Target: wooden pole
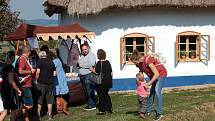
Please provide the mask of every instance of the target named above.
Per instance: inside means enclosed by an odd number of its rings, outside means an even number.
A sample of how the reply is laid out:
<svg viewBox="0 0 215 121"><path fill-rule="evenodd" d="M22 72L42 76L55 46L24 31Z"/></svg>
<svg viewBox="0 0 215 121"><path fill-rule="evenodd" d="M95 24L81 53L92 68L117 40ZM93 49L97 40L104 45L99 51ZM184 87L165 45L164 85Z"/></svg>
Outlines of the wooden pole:
<svg viewBox="0 0 215 121"><path fill-rule="evenodd" d="M16 56L19 50L20 40L18 40L16 47L15 55L16 53Z"/></svg>
<svg viewBox="0 0 215 121"><path fill-rule="evenodd" d="M27 46L26 39L24 39L24 47L26 47Z"/></svg>

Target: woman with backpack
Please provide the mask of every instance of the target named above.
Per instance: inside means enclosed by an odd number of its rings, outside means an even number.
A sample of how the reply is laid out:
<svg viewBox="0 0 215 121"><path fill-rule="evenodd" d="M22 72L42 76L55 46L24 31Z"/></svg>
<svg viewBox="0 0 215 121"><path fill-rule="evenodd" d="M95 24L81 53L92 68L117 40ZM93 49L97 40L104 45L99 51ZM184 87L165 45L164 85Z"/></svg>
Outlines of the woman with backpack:
<svg viewBox="0 0 215 121"><path fill-rule="evenodd" d="M149 98L148 97L147 109L148 115L151 111L152 112L153 105L155 93L156 93L157 97L157 110L155 120L159 120L162 116L162 91L164 80L167 75L167 71L163 64L159 61L159 59L154 56L147 55L143 55L138 52L138 50L135 50L133 54L132 54L130 58L133 63L137 65L140 69L142 71L150 78L150 81L146 84L149 86L151 86Z"/></svg>
<svg viewBox="0 0 215 121"><path fill-rule="evenodd" d="M1 114L0 117L0 121L3 121L9 111L11 110L11 117L10 121L15 121L19 114L22 114L22 110L15 110L17 109L17 105L14 98L16 97L16 93L19 95L17 96L21 96L21 92L17 85L16 86L15 79L15 71L13 66L12 65L13 62L15 58L15 54L14 51L9 51L6 55L6 64L2 70L2 81L3 79L2 85L1 94L3 102L4 110Z"/></svg>

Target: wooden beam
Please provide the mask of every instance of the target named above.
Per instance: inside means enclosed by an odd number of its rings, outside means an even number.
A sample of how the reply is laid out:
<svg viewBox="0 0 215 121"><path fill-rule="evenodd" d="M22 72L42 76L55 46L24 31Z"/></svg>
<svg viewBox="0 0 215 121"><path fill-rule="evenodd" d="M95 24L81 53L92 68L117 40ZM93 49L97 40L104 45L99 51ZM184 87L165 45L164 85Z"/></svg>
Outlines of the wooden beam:
<svg viewBox="0 0 215 121"><path fill-rule="evenodd" d="M18 50L19 52L20 41L19 39L16 46L16 50L15 53L17 56Z"/></svg>
<svg viewBox="0 0 215 121"><path fill-rule="evenodd" d="M27 45L26 39L24 39L24 47L28 46Z"/></svg>

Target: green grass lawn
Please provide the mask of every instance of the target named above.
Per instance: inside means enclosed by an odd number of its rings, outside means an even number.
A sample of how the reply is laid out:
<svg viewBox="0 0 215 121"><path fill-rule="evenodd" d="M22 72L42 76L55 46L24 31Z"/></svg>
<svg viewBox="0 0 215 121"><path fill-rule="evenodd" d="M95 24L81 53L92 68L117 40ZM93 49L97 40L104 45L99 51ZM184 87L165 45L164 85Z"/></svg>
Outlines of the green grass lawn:
<svg viewBox="0 0 215 121"><path fill-rule="evenodd" d="M166 93L164 94L163 99L164 103L163 104L163 108L164 116L162 120L167 121L215 121L215 88L212 88L208 89L204 89L192 91L193 90L176 92ZM137 96L133 93L128 93L126 94L111 94L114 112L113 114L108 114L104 116L96 115L97 111L98 110L92 111L85 111L83 110L84 106L71 107L69 108L70 114L71 115L67 116L63 114L59 114L54 116L53 121L137 121L141 120L148 121L152 121L153 117L154 117L155 113L152 114L144 119L140 119L137 115Z"/></svg>
<svg viewBox="0 0 215 121"><path fill-rule="evenodd" d="M176 91L171 92L163 94L163 110L164 116L161 121L215 121L215 87L210 87L212 88L207 88L198 90ZM142 120L147 121L152 121L156 113L152 113L149 117L147 115L145 119L140 119L137 114L137 108L138 106L137 97L135 93L125 93L123 94L111 94L114 112L113 114L102 115L97 115L95 114L99 111L97 110L91 111L87 111L83 110L85 106L85 105L80 106L72 107L69 108L70 115L67 116L63 114L58 114L53 117L52 121L138 121ZM46 120L46 117L43 117L43 120ZM34 114L30 114L34 116L36 115ZM9 120L7 115L7 119Z"/></svg>

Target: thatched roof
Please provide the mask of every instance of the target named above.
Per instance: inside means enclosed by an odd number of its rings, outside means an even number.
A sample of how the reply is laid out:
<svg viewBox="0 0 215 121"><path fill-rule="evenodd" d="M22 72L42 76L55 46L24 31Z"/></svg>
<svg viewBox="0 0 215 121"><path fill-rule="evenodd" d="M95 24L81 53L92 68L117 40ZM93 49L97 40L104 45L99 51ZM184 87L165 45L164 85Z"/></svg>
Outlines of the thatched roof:
<svg viewBox="0 0 215 121"><path fill-rule="evenodd" d="M113 8L125 8L123 9L136 8L155 7L164 7L189 8L208 8L215 7L215 0L45 0L44 4L45 8L45 13L50 16L54 14L55 13L61 13L61 12L66 10L68 13L68 14L72 15L76 14L81 15L85 14L86 15L91 14L95 14L101 12L101 11Z"/></svg>

